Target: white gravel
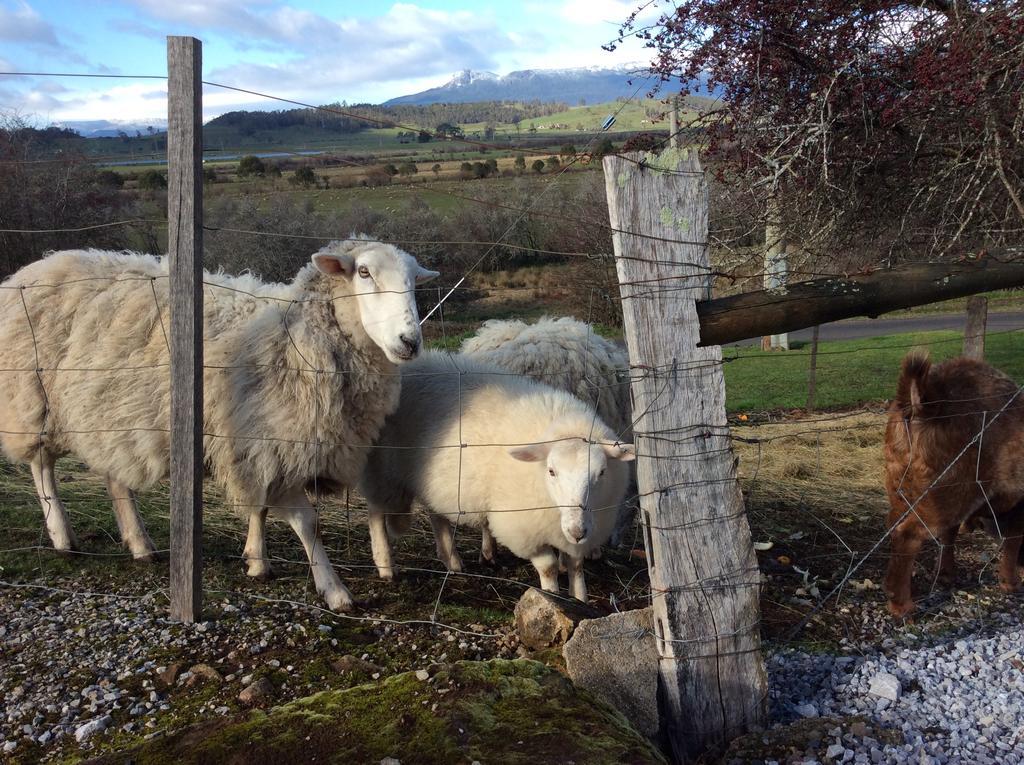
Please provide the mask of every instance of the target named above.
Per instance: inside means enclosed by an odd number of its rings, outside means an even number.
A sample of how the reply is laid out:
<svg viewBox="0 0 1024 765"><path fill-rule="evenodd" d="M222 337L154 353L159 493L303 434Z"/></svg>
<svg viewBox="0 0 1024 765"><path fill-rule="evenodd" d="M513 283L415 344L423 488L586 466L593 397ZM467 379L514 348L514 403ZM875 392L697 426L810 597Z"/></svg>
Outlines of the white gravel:
<svg viewBox="0 0 1024 765"><path fill-rule="evenodd" d="M903 643L857 655L836 656L794 651L777 652L769 658L771 716L782 724L799 718L861 715L875 727L898 730L903 743L887 744L867 737L860 739L837 731L826 754L838 762L875 763L1010 765L1024 762L1024 628L1017 614L998 614L987 622L980 634L918 640L912 634L903 636Z"/></svg>

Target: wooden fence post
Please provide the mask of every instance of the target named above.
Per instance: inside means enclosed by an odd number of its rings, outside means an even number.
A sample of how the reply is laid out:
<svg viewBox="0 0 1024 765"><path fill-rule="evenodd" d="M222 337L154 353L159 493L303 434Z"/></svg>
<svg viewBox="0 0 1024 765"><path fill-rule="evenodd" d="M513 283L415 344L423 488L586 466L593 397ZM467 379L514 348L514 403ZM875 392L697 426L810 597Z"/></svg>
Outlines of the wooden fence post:
<svg viewBox="0 0 1024 765"><path fill-rule="evenodd" d="M809 362L808 385L808 392L806 408L809 413L814 410L816 403L817 361L819 347L820 325L815 325L813 329Z"/></svg>
<svg viewBox="0 0 1024 765"><path fill-rule="evenodd" d="M660 709L676 759L683 761L722 747L730 739L766 722L767 679L760 645L759 572L740 491L725 412L725 393L720 347L698 348L700 326L694 301L708 297L711 283L707 238L708 203L706 182L695 152L669 149L658 156L639 154L605 157L603 162L632 378L639 489L660 661Z"/></svg>
<svg viewBox="0 0 1024 765"><path fill-rule="evenodd" d="M669 138L669 148L679 148L680 144L679 127L679 96L675 95L671 97L669 104L670 105L669 114L670 120L669 129L670 133Z"/></svg>
<svg viewBox="0 0 1024 765"><path fill-rule="evenodd" d="M168 240L170 308L170 388L171 403L170 512L170 593L172 618L185 622L194 622L201 616L202 540L203 423L202 162L202 42L192 37L167 37L168 72Z"/></svg>
<svg viewBox="0 0 1024 765"><path fill-rule="evenodd" d="M976 295L968 298L966 312L966 324L964 333L963 356L980 361L984 361L984 352L987 318L988 298L982 295Z"/></svg>

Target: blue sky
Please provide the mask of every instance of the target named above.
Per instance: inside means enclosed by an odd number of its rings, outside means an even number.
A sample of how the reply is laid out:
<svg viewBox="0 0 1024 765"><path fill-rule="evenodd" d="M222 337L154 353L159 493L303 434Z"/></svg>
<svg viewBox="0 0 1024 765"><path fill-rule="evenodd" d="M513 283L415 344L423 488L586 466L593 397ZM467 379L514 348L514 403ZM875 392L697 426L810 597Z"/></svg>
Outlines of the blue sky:
<svg viewBox="0 0 1024 765"><path fill-rule="evenodd" d="M628 0L494 0L411 0L402 2L294 0L252 0L243 3L223 0L0 0L0 71L166 74L165 35L194 35L203 41L204 79L312 103L373 102L443 84L459 69L487 70L502 74L518 69L616 65L649 60L643 48L636 40L613 54L601 50L636 3ZM41 123L64 120L113 119L139 120L156 119L166 115L165 87L161 81L0 77L0 110ZM203 93L206 118L237 108L287 108L213 87Z"/></svg>

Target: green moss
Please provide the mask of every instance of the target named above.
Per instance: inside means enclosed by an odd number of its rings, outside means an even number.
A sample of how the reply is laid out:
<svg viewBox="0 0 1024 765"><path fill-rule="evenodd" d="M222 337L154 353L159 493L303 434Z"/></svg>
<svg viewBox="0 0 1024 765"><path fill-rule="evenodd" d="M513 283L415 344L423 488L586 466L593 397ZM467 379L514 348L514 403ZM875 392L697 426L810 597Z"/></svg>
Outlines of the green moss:
<svg viewBox="0 0 1024 765"><path fill-rule="evenodd" d="M486 662L459 662L438 672L430 682L420 681L412 672L344 690L325 691L270 710L201 725L118 755L109 755L96 762L175 763L275 763L297 761L348 763L377 761L391 755L407 765L469 762L473 760L510 763L562 762L611 763L663 763L661 755L618 714L539 662L496 660Z"/></svg>

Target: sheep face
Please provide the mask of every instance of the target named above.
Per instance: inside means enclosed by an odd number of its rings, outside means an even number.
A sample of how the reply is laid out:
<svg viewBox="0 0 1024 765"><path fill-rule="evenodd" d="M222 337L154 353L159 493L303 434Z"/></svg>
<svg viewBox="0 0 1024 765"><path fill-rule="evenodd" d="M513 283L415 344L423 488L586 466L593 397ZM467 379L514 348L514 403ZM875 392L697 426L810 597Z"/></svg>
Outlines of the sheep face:
<svg viewBox="0 0 1024 765"><path fill-rule="evenodd" d="M584 544L593 529L595 511L612 511L620 498L610 496L609 485L611 475L625 469L620 463L635 459L633 445L592 443L582 438L572 438L511 449L509 454L517 460L542 463L546 472L544 480L553 505L559 508L562 533L572 546ZM624 480L622 475L615 476Z"/></svg>
<svg viewBox="0 0 1024 765"><path fill-rule="evenodd" d="M438 276L438 272L425 269L409 254L391 245L374 242L348 252L331 252L328 248L313 256L313 262L322 273L349 281L351 288L342 299L356 299L362 325L366 333L392 363L398 364L415 358L420 351L422 340L414 288Z"/></svg>

